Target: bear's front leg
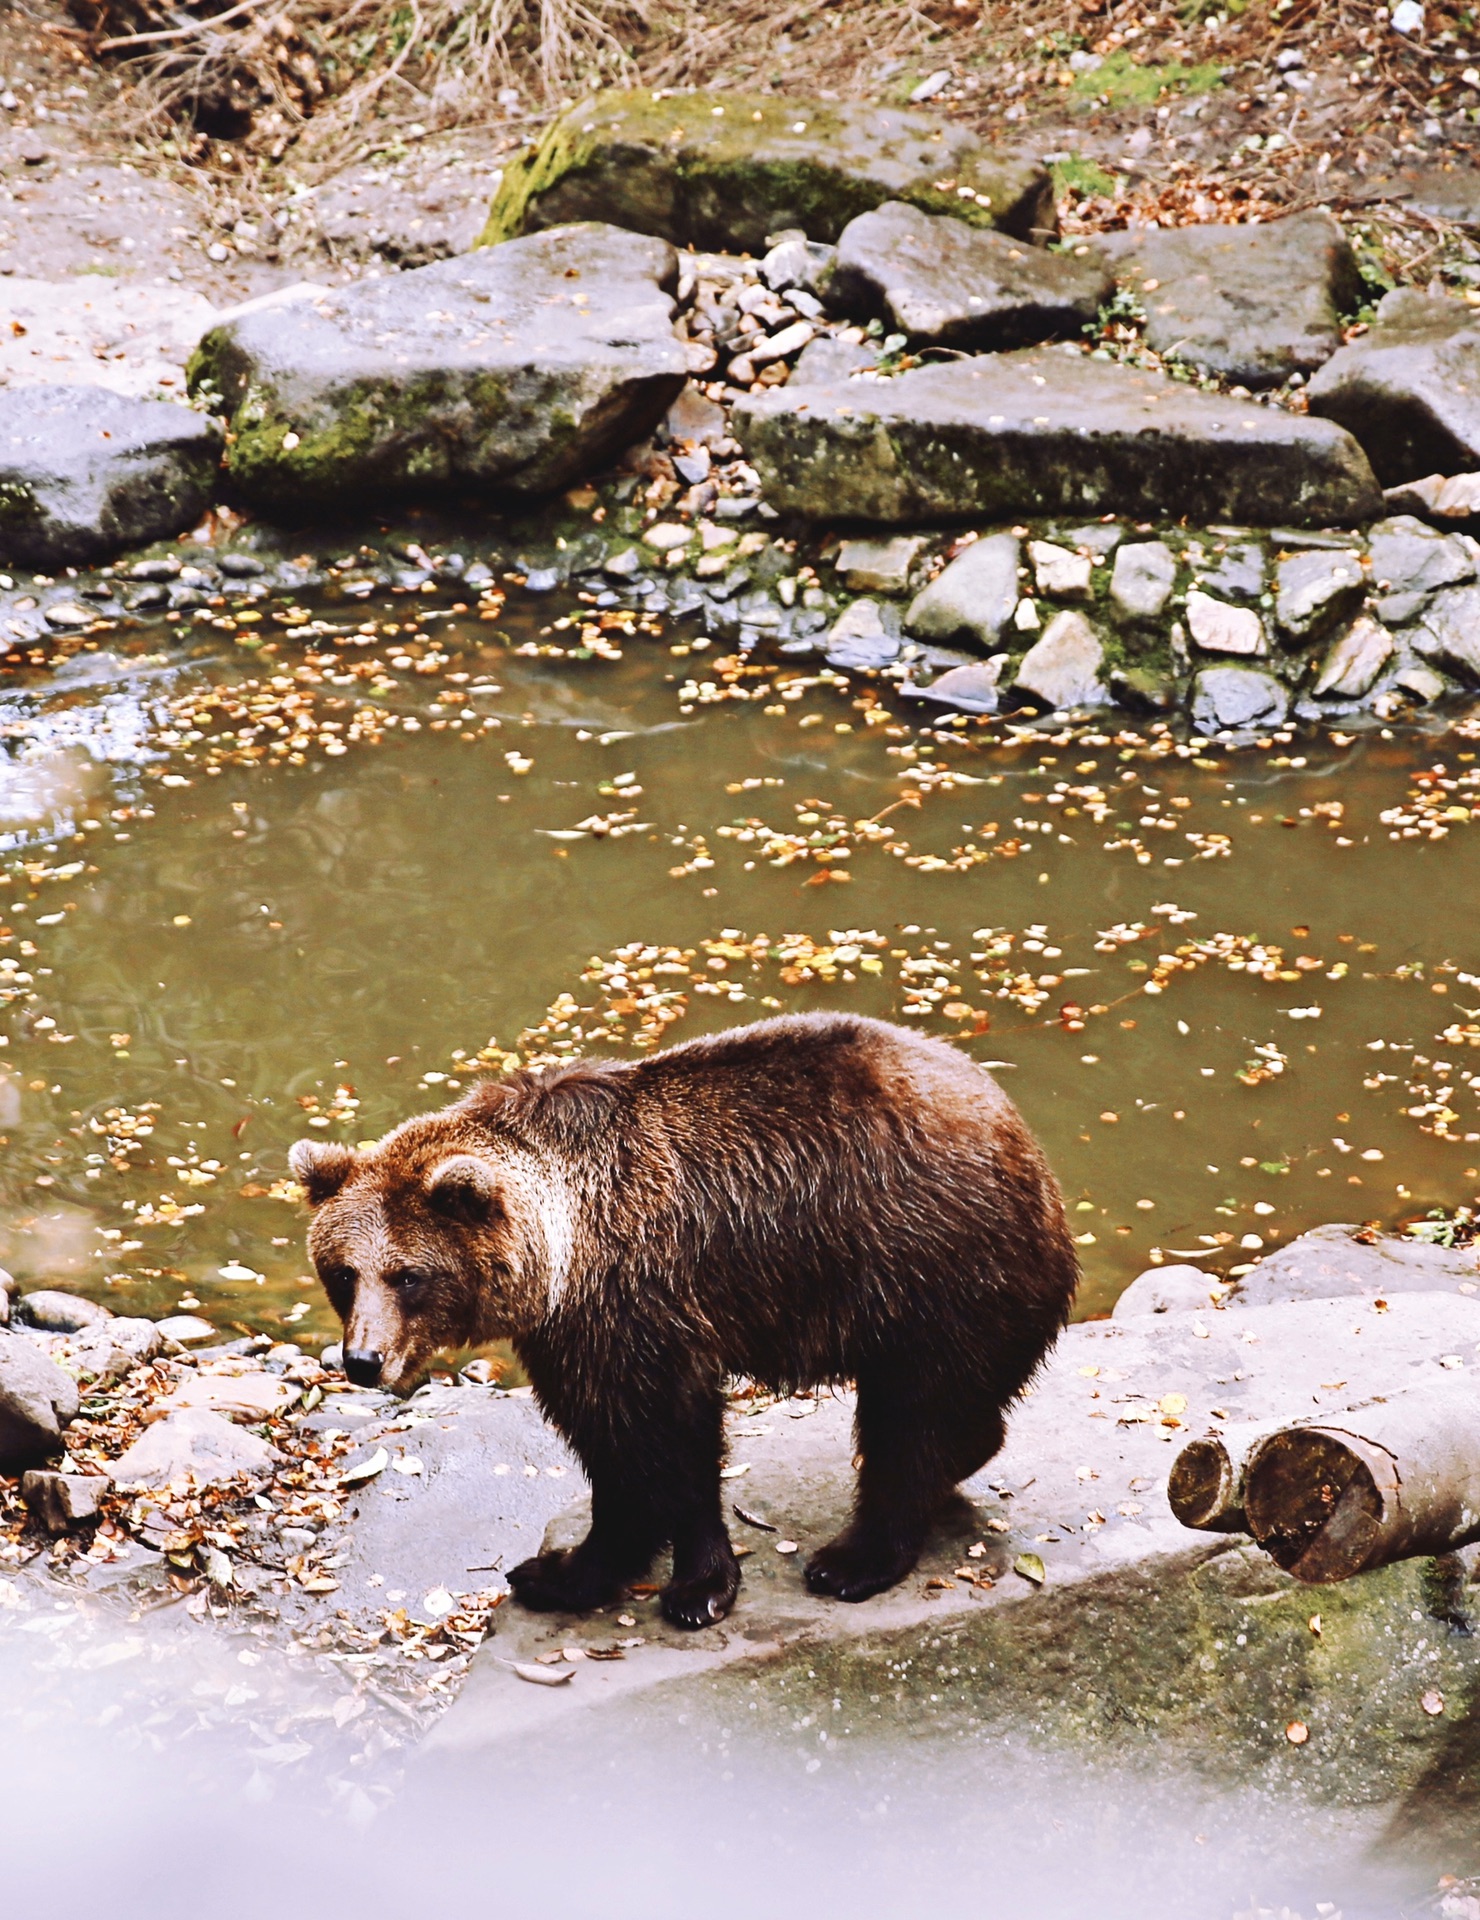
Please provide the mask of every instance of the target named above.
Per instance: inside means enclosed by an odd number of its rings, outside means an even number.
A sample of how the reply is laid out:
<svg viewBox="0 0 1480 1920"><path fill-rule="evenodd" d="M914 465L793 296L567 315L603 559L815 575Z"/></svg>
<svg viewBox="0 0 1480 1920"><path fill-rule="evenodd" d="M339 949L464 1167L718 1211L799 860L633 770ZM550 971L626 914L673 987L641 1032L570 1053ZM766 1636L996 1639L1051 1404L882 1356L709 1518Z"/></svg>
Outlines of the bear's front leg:
<svg viewBox="0 0 1480 1920"><path fill-rule="evenodd" d="M628 1583L645 1573L664 1536L649 1503L599 1472L592 1472L592 1526L585 1540L572 1549L543 1553L516 1566L508 1575L514 1598L530 1610L581 1613L616 1601Z"/></svg>
<svg viewBox="0 0 1480 1920"><path fill-rule="evenodd" d="M672 1577L659 1596L662 1614L672 1625L693 1631L715 1624L729 1613L737 1596L740 1579L739 1566L715 1501L716 1510L686 1521L675 1532Z"/></svg>

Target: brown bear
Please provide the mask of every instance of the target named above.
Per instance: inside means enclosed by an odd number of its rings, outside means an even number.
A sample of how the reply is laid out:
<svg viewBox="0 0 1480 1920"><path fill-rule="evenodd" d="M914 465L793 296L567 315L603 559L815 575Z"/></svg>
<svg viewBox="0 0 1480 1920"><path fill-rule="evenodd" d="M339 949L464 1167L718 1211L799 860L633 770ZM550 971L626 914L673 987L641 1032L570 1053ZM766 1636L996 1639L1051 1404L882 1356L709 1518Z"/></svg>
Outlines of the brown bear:
<svg viewBox="0 0 1480 1920"><path fill-rule="evenodd" d="M1066 1322L1077 1281L1077 1260L1056 1184L1023 1120L990 1075L945 1043L867 1017L816 1013L765 1020L630 1062L592 1061L481 1084L450 1108L405 1122L369 1150L301 1140L289 1159L314 1208L309 1251L345 1330L344 1366L352 1381L409 1391L437 1349L510 1338L546 1414L579 1455L592 1485L592 1528L580 1546L527 1560L509 1575L514 1594L528 1608L581 1612L610 1602L670 1543L674 1558L661 1609L676 1626L702 1628L728 1613L740 1581L720 1498L726 1375L742 1374L777 1391L856 1382L859 1478L852 1522L805 1567L811 1591L857 1602L897 1583L915 1564L932 1517L957 1483L988 1462L1004 1440L1003 1417Z"/></svg>

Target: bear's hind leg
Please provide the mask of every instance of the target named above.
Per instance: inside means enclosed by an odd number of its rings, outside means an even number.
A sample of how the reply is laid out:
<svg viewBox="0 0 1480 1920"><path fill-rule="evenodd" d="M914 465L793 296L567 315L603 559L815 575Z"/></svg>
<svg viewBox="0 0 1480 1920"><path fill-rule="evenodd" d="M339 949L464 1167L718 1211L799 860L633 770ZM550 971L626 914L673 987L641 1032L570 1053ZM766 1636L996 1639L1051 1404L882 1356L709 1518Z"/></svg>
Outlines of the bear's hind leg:
<svg viewBox="0 0 1480 1920"><path fill-rule="evenodd" d="M932 1520L954 1486L984 1464L1002 1444L1004 1428L1000 1411L991 1399L983 1401L979 1384L939 1383L925 1387L884 1368L859 1375L856 1437L862 1458L854 1516L846 1530L811 1556L804 1573L810 1591L851 1602L861 1601L900 1582L916 1564Z"/></svg>

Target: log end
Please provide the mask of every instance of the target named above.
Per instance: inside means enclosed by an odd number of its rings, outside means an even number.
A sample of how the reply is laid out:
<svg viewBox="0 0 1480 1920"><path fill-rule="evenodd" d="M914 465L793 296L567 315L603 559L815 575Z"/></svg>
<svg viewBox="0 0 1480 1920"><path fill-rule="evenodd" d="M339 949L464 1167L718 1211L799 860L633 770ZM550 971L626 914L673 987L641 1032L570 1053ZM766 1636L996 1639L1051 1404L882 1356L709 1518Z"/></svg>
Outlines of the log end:
<svg viewBox="0 0 1480 1920"><path fill-rule="evenodd" d="M1174 1463L1168 1479L1168 1501L1177 1520L1189 1528L1223 1532L1239 1532L1247 1529L1237 1470L1220 1435L1211 1434L1185 1445Z"/></svg>
<svg viewBox="0 0 1480 1920"><path fill-rule="evenodd" d="M1384 1499L1360 1443L1352 1437L1313 1428L1283 1430L1272 1435L1256 1450L1247 1469L1244 1498L1250 1533L1280 1567L1305 1583L1328 1583L1350 1578L1372 1564L1384 1523Z"/></svg>

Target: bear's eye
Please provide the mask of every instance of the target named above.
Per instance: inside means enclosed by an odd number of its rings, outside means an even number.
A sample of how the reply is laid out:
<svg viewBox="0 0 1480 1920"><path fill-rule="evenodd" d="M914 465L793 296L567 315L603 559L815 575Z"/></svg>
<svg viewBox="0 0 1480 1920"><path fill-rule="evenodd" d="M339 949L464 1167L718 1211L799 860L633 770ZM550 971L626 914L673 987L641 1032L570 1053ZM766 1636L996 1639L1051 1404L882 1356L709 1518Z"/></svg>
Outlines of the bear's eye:
<svg viewBox="0 0 1480 1920"><path fill-rule="evenodd" d="M386 1276L386 1284L398 1290L412 1290L429 1282L433 1276L425 1270L412 1268L393 1271Z"/></svg>
<svg viewBox="0 0 1480 1920"><path fill-rule="evenodd" d="M333 1298L348 1297L353 1291L357 1277L356 1271L351 1267L341 1265L328 1267L321 1270L320 1277L326 1292Z"/></svg>

